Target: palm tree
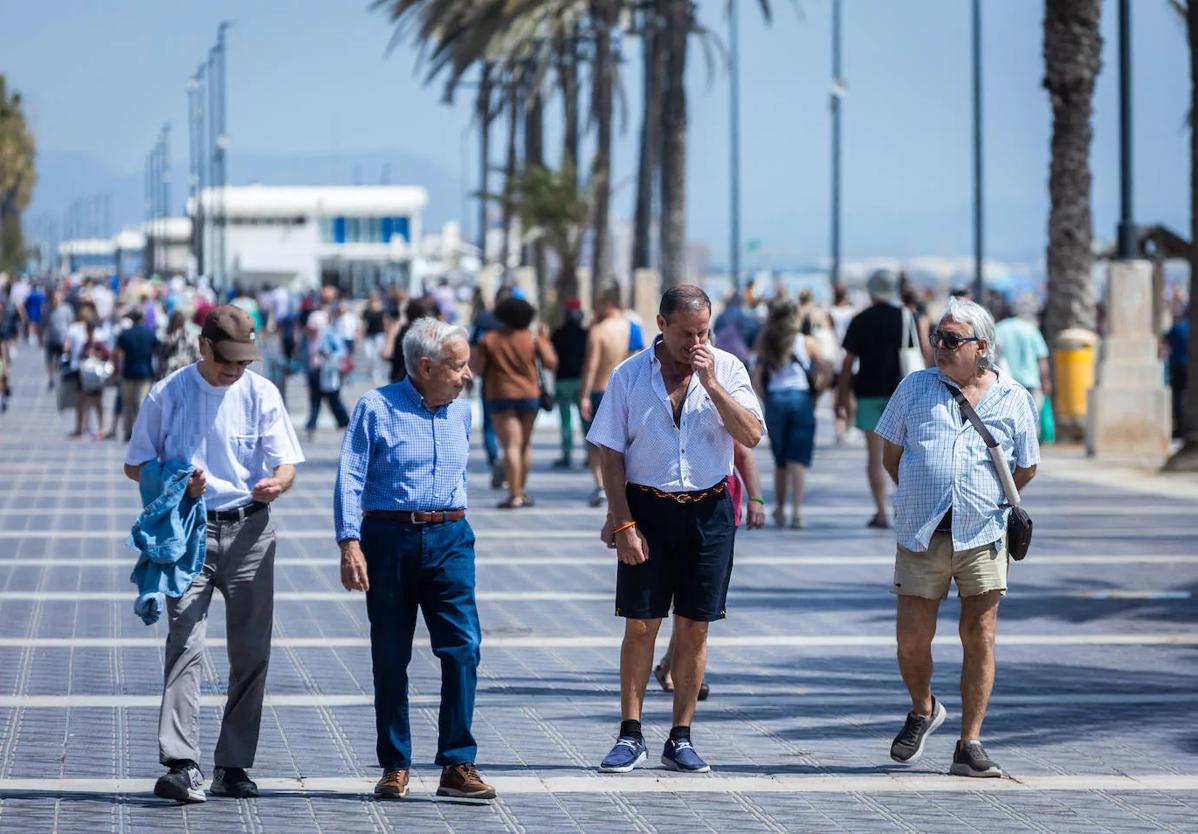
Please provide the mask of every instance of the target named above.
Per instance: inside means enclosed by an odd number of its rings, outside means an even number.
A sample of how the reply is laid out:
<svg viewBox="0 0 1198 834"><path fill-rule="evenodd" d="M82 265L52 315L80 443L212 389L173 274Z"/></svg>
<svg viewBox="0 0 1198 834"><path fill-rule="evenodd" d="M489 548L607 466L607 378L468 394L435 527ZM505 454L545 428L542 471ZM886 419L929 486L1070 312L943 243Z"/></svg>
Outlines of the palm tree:
<svg viewBox="0 0 1198 834"><path fill-rule="evenodd" d="M644 269L652 267L652 224L654 193L654 178L657 171L661 137L661 82L663 67L662 32L656 6L650 3L642 12L640 26L642 39L643 107L639 147L637 185L634 214L634 229L632 255L633 269Z"/></svg>
<svg viewBox="0 0 1198 834"><path fill-rule="evenodd" d="M1096 306L1091 275L1092 259L1091 178L1089 156L1092 133L1092 102L1095 79L1100 69L1101 39L1099 28L1102 0L1045 0L1043 55L1045 66L1043 84L1049 94L1053 115L1049 184L1050 202L1047 255L1048 287L1045 326L1050 343L1064 329L1076 327L1094 330L1096 325Z"/></svg>
<svg viewBox="0 0 1198 834"><path fill-rule="evenodd" d="M591 174L596 197L593 209L592 294L597 304L603 287L610 279L611 268L609 222L611 171L611 150L613 130L613 102L616 69L613 53L613 33L616 27L618 12L617 0L592 0L591 13L594 47L592 70L592 116L595 122L597 139Z"/></svg>
<svg viewBox="0 0 1198 834"><path fill-rule="evenodd" d="M669 287L682 283L685 278L685 179L688 118L685 85L685 71L689 34L695 20L691 0L658 0L658 17L662 26L661 37L665 71L662 95L662 114L660 160L661 221L660 226L660 264L663 285Z"/></svg>
<svg viewBox="0 0 1198 834"><path fill-rule="evenodd" d="M661 201L660 244L661 249L660 266L664 286L673 286L685 280L685 211L686 195L685 180L688 118L685 84L688 39L691 34L706 38L707 32L697 23L694 0L656 0L657 17L660 27L660 48L664 54L664 82L662 94L660 161ZM767 22L772 18L770 0L757 0L761 11Z"/></svg>
<svg viewBox="0 0 1198 834"><path fill-rule="evenodd" d="M18 270L24 262L25 253L21 228L21 214L29 204L35 179L35 144L22 111L22 100L18 91L8 95L4 75L0 73L0 271Z"/></svg>
<svg viewBox="0 0 1198 834"><path fill-rule="evenodd" d="M1198 356L1198 287L1198 195L1198 128L1195 124L1195 116L1198 112L1198 3L1174 0L1174 5L1184 16L1189 47L1191 80L1189 118L1191 163L1190 180L1191 223L1190 230L1190 300L1187 313L1189 321L1189 357ZM1183 403L1182 435L1183 446L1165 465L1168 471L1198 471L1198 380L1192 372Z"/></svg>

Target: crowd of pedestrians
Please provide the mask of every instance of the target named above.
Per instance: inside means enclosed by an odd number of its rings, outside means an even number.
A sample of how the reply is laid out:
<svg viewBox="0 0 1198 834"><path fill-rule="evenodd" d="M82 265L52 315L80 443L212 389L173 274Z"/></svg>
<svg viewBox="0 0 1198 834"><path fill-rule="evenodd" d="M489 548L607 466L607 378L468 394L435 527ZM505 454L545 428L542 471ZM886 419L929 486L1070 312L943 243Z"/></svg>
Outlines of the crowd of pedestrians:
<svg viewBox="0 0 1198 834"><path fill-rule="evenodd" d="M963 715L951 773L987 777L1003 772L980 744L993 678L998 603L1008 589L1004 475L1022 490L1036 474L1045 395L1050 394L1047 353L1032 304L1019 299L997 325L986 308L960 295L932 304L900 275L881 269L867 281L869 303L859 310L840 288L826 310L808 293L761 298L752 285L731 298L717 317L704 290L684 284L663 293L649 340L647 324L625 309L618 287L603 288L589 322L579 299L564 299L557 328L517 288L503 287L489 306L477 292L469 316L445 283L422 297L375 293L362 300L343 298L334 286L300 295L278 286L219 294L178 280L2 282L0 290L0 392L7 396L11 351L32 344L45 350L48 384L75 418L73 436L126 438L125 474L138 484L144 508L130 539L139 548L137 612L147 623L167 616L165 678L158 736L163 775L154 792L183 802L205 799L198 733L199 684L208 606L216 589L226 598L229 688L210 790L214 795L249 797L270 652L275 532L270 506L291 487L304 456L285 404L290 379L300 376L308 386L307 437L315 436L326 403L342 435L333 504L343 586L366 595L374 679L380 799L405 797L413 761L407 673L420 611L443 672L437 755L440 795L488 800L497 793L478 773L472 723L482 632L475 601L474 536L467 517L467 469L475 416L464 394L477 387L492 489L508 489L498 507L517 511L537 504L529 489L533 429L539 412L557 410L561 434L555 470L575 467L575 415L581 424L593 486L585 501L607 510L597 536L615 555L614 613L624 619L616 742L598 769L626 773L647 761L642 702L650 679L674 695L663 765L689 774L709 771L692 732L697 703L711 693L705 679L709 628L727 616L736 532L765 525L767 500L754 451L765 440L774 463L773 520L778 527L800 530L811 522L801 507L815 456L820 397L829 393L839 443L855 428L865 434L867 478L874 504L868 527L894 531L899 670L912 706L889 751L894 761L913 762L948 714L934 693L931 649L939 604L955 582L961 604ZM174 564L150 557L163 535L178 537ZM670 646L655 665L657 631L666 616L674 620ZM368 383L368 392L348 410L342 392L351 379ZM996 471L990 435L1008 472Z"/></svg>

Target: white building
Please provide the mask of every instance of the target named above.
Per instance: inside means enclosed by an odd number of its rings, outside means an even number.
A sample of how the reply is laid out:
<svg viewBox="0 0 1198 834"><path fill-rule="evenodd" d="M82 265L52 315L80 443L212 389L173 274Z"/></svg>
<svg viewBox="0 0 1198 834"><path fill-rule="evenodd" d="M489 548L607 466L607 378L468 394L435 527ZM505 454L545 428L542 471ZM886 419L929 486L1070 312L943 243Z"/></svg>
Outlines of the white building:
<svg viewBox="0 0 1198 834"><path fill-rule="evenodd" d="M296 290L309 290L331 283L356 296L374 288L395 285L408 286L415 249L413 243L420 240L422 213L429 200L425 188L409 186L368 186L284 187L253 185L204 190L200 199L200 213L190 200L187 211L197 221L197 239L203 239L202 272L219 279L222 273L216 267L222 249L225 281L251 288L268 283ZM224 241L216 232L223 227Z"/></svg>
<svg viewBox="0 0 1198 834"><path fill-rule="evenodd" d="M107 278L116 272L116 248L113 239L83 238L62 241L58 246L59 268L63 274L78 274L86 277Z"/></svg>
<svg viewBox="0 0 1198 834"><path fill-rule="evenodd" d="M144 241L144 272L148 275L157 274L163 276L188 275L191 261L192 221L186 216L169 216L146 221L139 227ZM132 242L132 236L128 239Z"/></svg>

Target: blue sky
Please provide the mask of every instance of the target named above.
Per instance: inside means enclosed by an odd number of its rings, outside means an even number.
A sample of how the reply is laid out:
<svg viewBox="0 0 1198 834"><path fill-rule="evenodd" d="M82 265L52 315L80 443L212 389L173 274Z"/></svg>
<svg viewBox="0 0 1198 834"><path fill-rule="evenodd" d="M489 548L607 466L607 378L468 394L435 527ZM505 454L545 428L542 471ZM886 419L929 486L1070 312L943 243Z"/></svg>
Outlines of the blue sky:
<svg viewBox="0 0 1198 834"><path fill-rule="evenodd" d="M143 160L164 120L174 122L173 157L182 165L187 153L184 82L206 53L221 18L235 20L229 36L229 123L234 181L255 176L237 156L337 155L345 164L328 166L328 180L351 181L355 155L396 153L411 162L394 179L420 181L423 166L474 183L476 154L468 104L442 105L440 85L422 86L413 49L405 45L388 54L389 26L364 0L260 0L189 2L54 0L38 3L0 0L0 69L24 95L51 183L58 165L58 202L68 166L80 184L120 177L140 183ZM844 59L849 88L844 107L844 246L848 257L968 254L972 249L969 0L844 0ZM774 24L766 27L753 0L741 0L743 238L760 240L767 258L782 263L810 262L825 256L828 240L830 0L774 0ZM1041 261L1045 242L1050 108L1042 83L1042 0L983 0L988 254L1013 261ZM1136 219L1188 230L1188 154L1184 120L1189 86L1184 30L1165 0L1132 0L1134 42ZM700 49L692 49L688 235L709 245L719 260L727 251L728 82L722 68L709 78ZM1107 0L1103 16L1104 56L1096 97L1093 150L1095 232L1110 239L1118 213L1117 5ZM630 214L639 103L639 64L631 59L624 68L628 122L615 150L616 210ZM702 20L715 34L724 35L723 0L702 0ZM461 185L434 193L439 217L459 214ZM33 210L62 212L48 191ZM640 47L629 41L630 59Z"/></svg>

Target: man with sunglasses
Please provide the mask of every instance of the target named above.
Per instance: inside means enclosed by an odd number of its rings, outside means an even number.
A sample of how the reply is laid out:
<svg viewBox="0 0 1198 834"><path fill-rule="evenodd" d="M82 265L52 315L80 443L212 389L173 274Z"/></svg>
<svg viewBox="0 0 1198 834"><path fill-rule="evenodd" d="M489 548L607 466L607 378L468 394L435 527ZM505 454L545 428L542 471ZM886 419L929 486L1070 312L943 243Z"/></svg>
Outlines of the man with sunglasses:
<svg viewBox="0 0 1198 834"><path fill-rule="evenodd" d="M125 460L125 474L139 482L143 466L151 462L194 467L187 489L192 498L204 497L207 512L205 564L178 599L167 596L168 632L158 737L160 761L170 769L155 785L155 795L180 801L205 801L199 766L200 687L208 610L214 589L219 589L225 599L229 683L210 790L215 796L256 797L258 789L245 772L252 766L257 746L271 642L275 532L268 507L294 482L295 465L305 460L277 387L247 367L260 358L252 317L229 304L207 313L200 338L200 361L179 369L153 386L140 410Z"/></svg>
<svg viewBox="0 0 1198 834"><path fill-rule="evenodd" d="M931 337L936 366L908 376L897 388L875 430L885 443L882 462L898 488L895 498L896 562L891 592L897 596L898 665L912 700L912 709L891 747L891 758L902 763L913 762L922 754L927 737L947 719L947 709L931 694L932 648L939 605L955 580L961 601L959 630L964 654L961 676L962 722L950 772L960 776L997 777L1003 773L982 748L980 734L994 679L994 646L998 605L1007 590L1006 503L1003 488L985 441L957 404L956 395L962 395L998 443L1020 491L1033 478L1039 461L1038 420L1030 392L998 367L995 324L987 310L972 301L951 298Z"/></svg>

